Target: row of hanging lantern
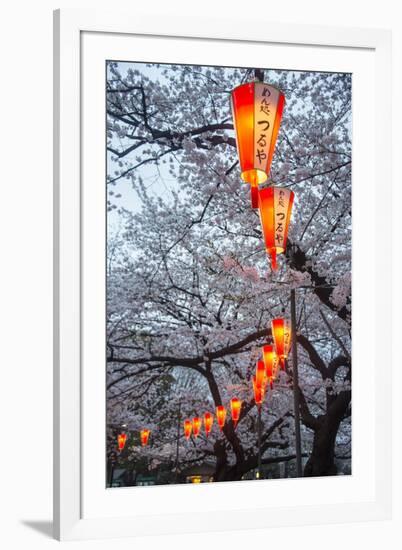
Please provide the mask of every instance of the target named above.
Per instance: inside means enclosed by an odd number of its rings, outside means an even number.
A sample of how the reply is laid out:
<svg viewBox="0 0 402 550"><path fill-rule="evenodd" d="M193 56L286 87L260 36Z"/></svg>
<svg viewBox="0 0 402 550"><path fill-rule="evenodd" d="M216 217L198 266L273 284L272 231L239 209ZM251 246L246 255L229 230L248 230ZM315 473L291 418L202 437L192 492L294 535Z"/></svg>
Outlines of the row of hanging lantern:
<svg viewBox="0 0 402 550"><path fill-rule="evenodd" d="M250 184L252 209L258 209L266 253L271 262L271 271L277 271L277 256L285 252L294 197L293 191L274 185L269 181L272 161L285 103L285 96L277 87L261 82L250 82L233 89L231 96L231 101L238 154L240 163L242 180ZM264 400L268 383L272 391L274 382L280 369L285 370L291 343L291 325L287 319L274 319L271 324L271 329L274 345L265 345L262 349L262 360L257 360L255 374L252 378L254 398L258 411L258 478L261 474L261 407ZM296 447L297 461L299 465L301 453L300 444ZM297 397L294 393L295 410ZM268 185L261 186L268 180ZM295 411L296 431L297 424Z"/></svg>
<svg viewBox="0 0 402 550"><path fill-rule="evenodd" d="M262 349L262 354L263 360L258 360L256 366L256 373L253 377L253 386L255 403L260 406L264 399L267 382L273 389L273 383L277 376L279 367L284 370L287 357L290 350L291 340L291 331L290 322L286 319L278 318L271 321L271 329L274 345L265 345ZM203 420L199 417L195 417L191 420L187 418L184 422L184 434L187 441L192 435L196 438L200 435ZM230 400L231 417L234 427L236 427L240 417L242 402L239 398L235 397ZM217 423L221 431L225 424L227 412L223 405L216 406L216 415ZM209 412L205 412L203 418L206 437L211 433L214 420L214 415ZM140 440L143 447L148 445L151 430L143 428L140 432ZM124 449L127 439L127 434L123 432L118 434L117 439L118 448L120 452Z"/></svg>
<svg viewBox="0 0 402 550"><path fill-rule="evenodd" d="M252 208L259 210L262 229L266 251L271 260L272 270L277 270L277 255L285 253L289 226L294 197L294 193L288 189L274 186L260 188L259 186L268 180L285 103L285 96L279 89L274 86L261 82L249 82L236 87L231 94L231 101L238 154L240 163L242 180L250 184Z"/></svg>
<svg viewBox="0 0 402 550"><path fill-rule="evenodd" d="M271 329L274 345L264 345L261 350L262 354L262 360L257 360L255 374L252 378L254 396L254 400L257 406L260 407L265 397L267 385L269 385L272 391L274 382L278 376L279 370L285 370L286 361L290 350L291 342L291 331L290 322L286 319L278 318L271 321Z"/></svg>
<svg viewBox="0 0 402 550"><path fill-rule="evenodd" d="M265 396L267 384L273 389L273 384L278 374L279 368L284 370L291 344L291 331L290 322L286 319L278 318L271 321L271 329L274 345L266 345L262 347L262 360L257 360L256 367L256 372L252 379L254 395L254 399L257 406L261 406ZM214 420L214 415L208 411L203 414L203 420L199 417L195 417L191 420L187 418L184 422L184 435L187 441L192 435L196 438L199 436L203 422L206 436L207 438L211 432ZM235 397L230 400L231 417L234 427L236 427L240 417L242 402L239 398ZM216 417L217 423L221 431L225 425L227 413L226 408L222 405L216 406ZM143 447L148 445L151 430L143 428L140 432L140 440ZM127 433L122 432L117 435L118 450L121 452L124 448L127 440Z"/></svg>
<svg viewBox="0 0 402 550"><path fill-rule="evenodd" d="M204 424L204 426L206 437L208 437L211 432L214 421L214 415L209 412L205 412L203 416L203 422L201 417L195 417L192 419L185 419L183 425L185 437L187 441L192 435L196 438L200 435L202 424ZM242 402L239 398L235 397L231 399L230 404L231 416L233 424L235 428L239 420L241 411ZM226 421L227 412L225 407L222 405L216 406L216 420L220 430L222 431Z"/></svg>
<svg viewBox="0 0 402 550"><path fill-rule="evenodd" d="M140 436L141 446L146 447L148 444L151 431L151 430L147 429L142 429L140 432ZM122 432L117 435L117 442L118 450L121 452L124 448L126 444L127 438L127 433L123 432Z"/></svg>
<svg viewBox="0 0 402 550"><path fill-rule="evenodd" d="M183 423L185 439L187 440L193 435L196 439L200 434L203 422L207 438L211 432L214 420L214 415L209 412L205 412L202 421L201 417L195 417L191 420L187 418ZM240 417L242 402L239 398L235 397L230 400L231 418L235 428ZM227 412L224 406L221 405L216 407L216 417L217 423L221 431L225 425ZM124 449L127 439L127 432L122 432L117 435L117 445L120 452ZM142 429L140 432L140 440L143 447L147 446L148 444L151 431L148 429Z"/></svg>
<svg viewBox="0 0 402 550"><path fill-rule="evenodd" d="M293 191L274 185L259 187L268 180L285 103L285 96L277 87L261 82L249 82L236 87L231 94L231 102L238 154L241 170L241 179L250 185L251 203L253 210L258 208L266 252L271 261L271 267L274 272L277 268L277 256L285 252L294 197ZM264 399L268 383L271 389L280 369L284 370L291 343L291 329L289 320L277 318L272 321L271 327L274 344L262 346L262 360L257 360L255 374L252 379L255 403L259 409ZM211 433L214 421L214 415L206 411L203 416L184 420L184 437L187 441L191 436L198 437L204 424L206 438ZM240 417L242 401L235 396L230 402L231 417L235 429ZM225 426L227 411L222 404L216 407L216 419L221 432ZM149 440L150 430L144 428L140 433L141 446L146 446ZM117 436L118 447L121 452L124 448L128 436L124 432Z"/></svg>

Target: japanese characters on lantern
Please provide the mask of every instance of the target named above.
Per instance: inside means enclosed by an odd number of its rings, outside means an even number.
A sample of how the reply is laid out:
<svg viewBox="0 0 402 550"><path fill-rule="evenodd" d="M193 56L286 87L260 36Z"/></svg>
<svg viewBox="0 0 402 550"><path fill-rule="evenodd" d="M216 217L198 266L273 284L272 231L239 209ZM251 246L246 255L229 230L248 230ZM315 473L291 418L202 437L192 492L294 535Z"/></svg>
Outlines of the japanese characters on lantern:
<svg viewBox="0 0 402 550"><path fill-rule="evenodd" d="M231 93L231 102L236 138L237 147L241 170L241 178L251 186L252 208L258 208L258 185L266 181L269 175L285 102L285 95L277 87L261 82L249 82L236 87Z"/></svg>
<svg viewBox="0 0 402 550"><path fill-rule="evenodd" d="M271 265L274 272L277 268L277 255L285 252L292 209L294 198L294 193L290 190L279 187L266 187L258 191L258 200L260 217L266 250L271 259Z"/></svg>
<svg viewBox="0 0 402 550"><path fill-rule="evenodd" d="M242 401L236 397L235 397L230 400L231 411L231 415L234 426L235 428L240 418L240 414L242 403Z"/></svg>
<svg viewBox="0 0 402 550"><path fill-rule="evenodd" d="M224 406L221 405L216 407L216 416L218 425L221 431L222 431L223 428L225 424L226 416L226 410Z"/></svg>
<svg viewBox="0 0 402 550"><path fill-rule="evenodd" d="M194 417L192 421L192 425L193 433L194 437L197 438L200 432L201 427L202 423L201 418L197 417Z"/></svg>
<svg viewBox="0 0 402 550"><path fill-rule="evenodd" d="M274 340L275 351L281 364L281 368L284 369L285 367L285 362L288 356L290 350L291 344L291 324L289 320L281 318L277 318L272 320L271 325L273 340Z"/></svg>
<svg viewBox="0 0 402 550"><path fill-rule="evenodd" d="M125 433L119 433L117 437L118 450L121 452L124 448L126 443L127 438L127 434Z"/></svg>
<svg viewBox="0 0 402 550"><path fill-rule="evenodd" d="M187 441L190 437L192 432L192 424L191 420L187 419L184 422L184 434Z"/></svg>
<svg viewBox="0 0 402 550"><path fill-rule="evenodd" d="M213 415L209 412L205 412L204 415L204 425L207 438L212 429L213 421L214 420Z"/></svg>
<svg viewBox="0 0 402 550"><path fill-rule="evenodd" d="M265 369L265 373L267 381L270 385L271 389L273 388L273 383L277 376L277 374L279 363L278 357L275 351L274 346L270 345L265 345L267 346L263 346L263 361Z"/></svg>
<svg viewBox="0 0 402 550"><path fill-rule="evenodd" d="M150 430L148 429L142 429L140 433L140 438L142 447L147 446L149 439L150 434Z"/></svg>

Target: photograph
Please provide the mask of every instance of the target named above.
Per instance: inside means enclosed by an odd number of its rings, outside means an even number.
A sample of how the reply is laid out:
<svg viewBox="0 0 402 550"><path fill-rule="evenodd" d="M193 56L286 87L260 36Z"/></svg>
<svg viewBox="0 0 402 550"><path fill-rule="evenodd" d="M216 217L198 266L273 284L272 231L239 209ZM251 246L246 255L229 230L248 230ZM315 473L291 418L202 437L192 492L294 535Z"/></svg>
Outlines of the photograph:
<svg viewBox="0 0 402 550"><path fill-rule="evenodd" d="M106 145L106 182L106 260L105 363L97 365L106 376L105 488L352 475L352 293L352 73L270 69L266 67L233 67L108 60L105 65Z"/></svg>
<svg viewBox="0 0 402 550"><path fill-rule="evenodd" d="M209 0L200 4L178 0L111 4L102 0L33 3L23 0L3 8L3 140L2 279L3 391L0 401L5 422L13 421L13 446L1 453L3 470L0 546L6 550L54 550L56 544L74 541L74 550L161 550L238 550L271 546L283 550L338 550L341 542L352 548L395 550L402 539L402 442L398 347L401 330L401 281L402 188L393 177L402 147L402 102L393 101L402 90L402 26L397 5L362 2L289 1L276 9L261 0L249 6ZM22 146L22 129L35 136Z"/></svg>

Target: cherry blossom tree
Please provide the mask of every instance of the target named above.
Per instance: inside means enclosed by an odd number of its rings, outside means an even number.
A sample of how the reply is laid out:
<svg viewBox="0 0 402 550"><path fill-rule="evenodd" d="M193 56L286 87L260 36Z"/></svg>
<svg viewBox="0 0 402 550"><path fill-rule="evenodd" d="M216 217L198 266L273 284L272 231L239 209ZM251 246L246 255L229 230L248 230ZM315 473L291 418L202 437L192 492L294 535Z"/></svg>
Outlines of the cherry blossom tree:
<svg viewBox="0 0 402 550"><path fill-rule="evenodd" d="M289 316L289 289L296 288L299 359L299 394L301 407L303 454L306 458L304 475L336 475L340 459L350 466L351 436L351 79L349 74L315 73L269 70L109 62L107 75L108 199L107 310L107 386L108 454L115 452L115 432L122 423L127 423L131 434L146 426L152 430L151 445L142 449L135 438L129 441L123 456L127 464L137 465L145 460L148 468L169 467L175 474L191 464L213 463L216 481L239 479L257 467L256 409L253 399L251 379L262 344L271 342L270 322L273 317ZM281 88L287 100L272 167L271 182L292 189L296 195L287 250L277 272L271 272L264 247L258 213L251 209L248 185L241 183L229 99L232 88L256 76ZM295 457L291 360L287 374L283 371L267 395L262 410L262 463L287 462ZM228 404L233 395L244 401L237 429L229 420L220 434L216 425L211 435L185 441L181 421Z"/></svg>

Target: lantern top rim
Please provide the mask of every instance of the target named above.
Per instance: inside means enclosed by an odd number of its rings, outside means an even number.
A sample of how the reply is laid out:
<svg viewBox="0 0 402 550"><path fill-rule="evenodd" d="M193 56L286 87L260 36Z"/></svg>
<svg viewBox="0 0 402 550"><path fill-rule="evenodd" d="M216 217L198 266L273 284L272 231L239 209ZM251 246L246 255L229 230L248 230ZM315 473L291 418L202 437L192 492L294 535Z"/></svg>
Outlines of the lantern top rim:
<svg viewBox="0 0 402 550"><path fill-rule="evenodd" d="M286 99L285 93L279 88L279 86L264 81L254 80L248 80L250 81L243 82L243 83L236 86L231 90L231 94L232 94L238 89L246 85L251 84L263 84L267 86L269 86L277 90Z"/></svg>
<svg viewBox="0 0 402 550"><path fill-rule="evenodd" d="M289 187L285 187L281 185L276 184L271 180L268 178L263 184L258 186L259 193L260 192L262 192L268 189L273 189L273 190L277 189L281 189L287 191L289 191L291 197L295 198L295 192L291 189Z"/></svg>

